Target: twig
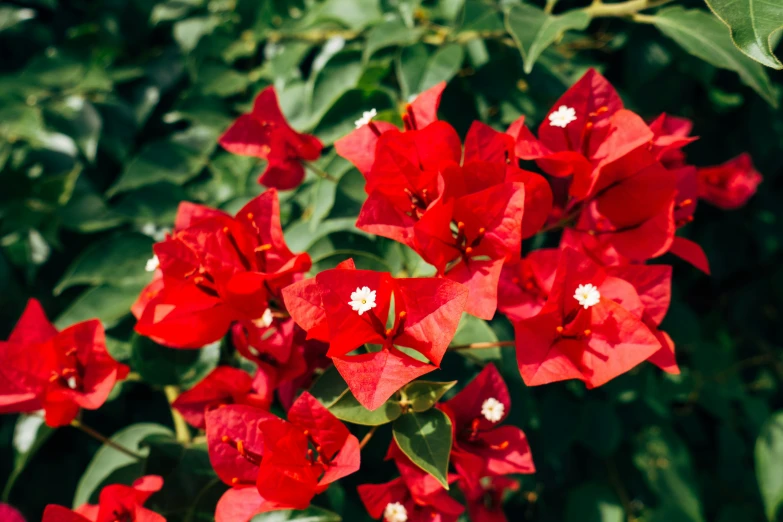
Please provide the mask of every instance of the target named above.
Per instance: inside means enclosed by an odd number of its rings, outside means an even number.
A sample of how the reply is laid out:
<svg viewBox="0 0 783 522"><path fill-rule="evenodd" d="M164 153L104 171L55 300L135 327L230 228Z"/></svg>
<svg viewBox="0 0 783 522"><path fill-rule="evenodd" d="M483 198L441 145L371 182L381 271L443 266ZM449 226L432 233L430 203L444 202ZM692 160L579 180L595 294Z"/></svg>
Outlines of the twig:
<svg viewBox="0 0 783 522"><path fill-rule="evenodd" d="M515 341L497 341L495 342L481 342L462 345L455 345L448 348L450 350L463 350L482 349L486 349L496 347L506 347L515 345Z"/></svg>
<svg viewBox="0 0 783 522"><path fill-rule="evenodd" d="M600 0L594 2L584 10L585 12L593 18L608 17L620 17L636 15L640 11L664 5L674 0L628 0L623 2L608 4L604 3Z"/></svg>
<svg viewBox="0 0 783 522"><path fill-rule="evenodd" d="M319 167L313 163L306 161L302 161L302 165L306 168L310 170L315 174L320 177L326 180L336 183L339 181L337 178L335 178Z"/></svg>
<svg viewBox="0 0 783 522"><path fill-rule="evenodd" d="M183 444L190 444L191 442L190 430L185 420L177 410L171 407L171 413L175 428L176 437L177 441ZM178 396L179 392L176 386L164 386L164 392L170 405L171 406Z"/></svg>
<svg viewBox="0 0 783 522"><path fill-rule="evenodd" d="M376 431L378 427L379 426L373 426L362 439L359 445L360 450L364 448L369 442Z"/></svg>
<svg viewBox="0 0 783 522"><path fill-rule="evenodd" d="M137 460L141 460L145 457L113 441L94 429L87 426L75 418L71 423L71 426L78 429L99 441L103 444L107 445L123 453L128 456Z"/></svg>
<svg viewBox="0 0 783 522"><path fill-rule="evenodd" d="M619 476L616 465L613 459L607 459L606 464L609 481L622 504L625 516L627 522L636 522L637 518L633 514L633 509L631 505L631 500Z"/></svg>

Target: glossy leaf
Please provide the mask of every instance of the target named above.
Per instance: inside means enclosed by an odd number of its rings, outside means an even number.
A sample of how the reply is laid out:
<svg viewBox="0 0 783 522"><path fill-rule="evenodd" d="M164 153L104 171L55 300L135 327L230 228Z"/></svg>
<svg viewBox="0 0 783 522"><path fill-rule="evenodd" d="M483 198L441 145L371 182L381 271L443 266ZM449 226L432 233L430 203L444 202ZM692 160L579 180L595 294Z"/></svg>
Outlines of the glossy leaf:
<svg viewBox="0 0 783 522"><path fill-rule="evenodd" d="M754 0L704 0L716 16L728 26L734 43L745 54L766 66L776 69L783 69L783 64L773 53L773 35L779 29L783 28L783 7L780 3Z"/></svg>
<svg viewBox="0 0 783 522"><path fill-rule="evenodd" d="M446 414L437 409L432 409L419 413L406 413L393 423L393 437L400 448L415 464L438 480L444 488L448 489L447 473L452 442L452 423Z"/></svg>
<svg viewBox="0 0 783 522"><path fill-rule="evenodd" d="M756 475L767 516L770 521L777 520L777 514L783 502L783 469L780 464L783 460L783 412L777 412L766 421L756 441L755 448L755 461Z"/></svg>
<svg viewBox="0 0 783 522"><path fill-rule="evenodd" d="M401 392L404 399L408 401L413 412L422 412L430 409L442 398L445 393L455 385L458 381L444 382L436 382L419 380L411 383L402 388Z"/></svg>

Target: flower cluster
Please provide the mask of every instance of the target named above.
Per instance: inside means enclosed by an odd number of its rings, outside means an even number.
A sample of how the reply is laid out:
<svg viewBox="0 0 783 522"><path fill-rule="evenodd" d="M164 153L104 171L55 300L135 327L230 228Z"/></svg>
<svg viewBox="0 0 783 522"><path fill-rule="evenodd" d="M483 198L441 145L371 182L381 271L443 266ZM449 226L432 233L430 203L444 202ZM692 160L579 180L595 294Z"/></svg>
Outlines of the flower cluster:
<svg viewBox="0 0 783 522"><path fill-rule="evenodd" d="M146 268L155 274L132 307L136 333L170 348L193 350L225 339L228 359L171 403L192 428L205 431L211 465L228 488L216 506L216 522L246 522L264 511L304 509L334 482L359 470L361 450L373 431L360 443L333 405L348 400L354 415L390 414L377 424L426 413L441 430L442 463L423 462L397 432L387 452L400 474L388 483L359 485L358 494L372 517L390 522L456 522L465 510L477 522L503 522L503 496L519 487L513 476L536 471L526 436L520 428L504 423L512 406L509 391L495 366L489 363L461 391L439 402L452 384L415 380L440 367L465 313L489 321L499 312L513 325L519 373L529 387L573 378L595 388L647 361L670 373L679 373L673 340L660 328L671 300L672 267L649 262L670 252L709 274L708 259L698 244L676 234L692 220L699 199L726 209L742 207L762 180L746 154L715 167L690 166L682 149L693 140L690 121L664 114L649 123L628 109L606 79L592 69L556 102L534 134L520 117L504 133L476 121L462 141L454 128L436 117L445 84L438 84L405 105L401 129L366 110L351 133L335 142L335 151L354 164L365 180L366 199L355 224L360 230L401 243L435 268L432 277L398 277L388 272L358 269L351 258L315 274L308 253L292 253L283 236L277 190L295 188L303 179L306 162L318 159L323 145L313 136L297 133L287 124L271 87L258 94L251 113L240 116L219 140L227 150L268 160L260 182L272 188L248 202L236 215L191 203L180 204L172 232L157 243ZM72 424L81 409L98 409L129 369L107 355L102 325L93 319L58 332L46 318L39 303L32 299L9 339L0 344L0 413L43 411L50 426ZM163 485L161 478L147 475L130 486L112 485L102 491L99 505L86 505L74 510L49 505L43 522L165 521L142 504ZM342 379L340 396L330 403L307 391L318 373L332 366ZM417 386L446 385L417 402L407 395ZM523 241L541 233L551 247L528 251ZM463 504L447 490L450 483L460 488Z"/></svg>

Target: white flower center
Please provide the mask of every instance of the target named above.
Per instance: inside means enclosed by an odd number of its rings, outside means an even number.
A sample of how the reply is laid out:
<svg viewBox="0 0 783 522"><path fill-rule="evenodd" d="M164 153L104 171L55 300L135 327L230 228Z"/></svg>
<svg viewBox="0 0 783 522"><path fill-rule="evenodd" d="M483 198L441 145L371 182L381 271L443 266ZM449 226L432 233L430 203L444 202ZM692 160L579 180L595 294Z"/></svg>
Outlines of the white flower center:
<svg viewBox="0 0 783 522"><path fill-rule="evenodd" d="M499 422L503 417L505 411L505 407L503 403L492 397L485 400L482 404L481 413L488 421L495 423Z"/></svg>
<svg viewBox="0 0 783 522"><path fill-rule="evenodd" d="M369 111L364 111L362 117L354 122L357 129L365 125L369 124L372 119L377 116L377 110L374 108Z"/></svg>
<svg viewBox="0 0 783 522"><path fill-rule="evenodd" d="M255 326L259 328L268 328L272 324L273 320L273 315L271 309L267 308L262 315L262 316L252 321Z"/></svg>
<svg viewBox="0 0 783 522"><path fill-rule="evenodd" d="M397 502L393 502L386 505L384 512L384 520L387 522L407 522L408 518L407 510L401 503Z"/></svg>
<svg viewBox="0 0 783 522"><path fill-rule="evenodd" d="M159 259L157 255L154 255L152 258L148 259L145 266L145 270L148 272L153 272L158 269L159 265Z"/></svg>
<svg viewBox="0 0 783 522"><path fill-rule="evenodd" d="M561 105L558 109L550 114L548 118L551 126L565 128L569 124L577 119L575 109L564 105Z"/></svg>
<svg viewBox="0 0 783 522"><path fill-rule="evenodd" d="M574 296L578 303L586 309L594 305L599 303L601 295L597 287L589 283L585 285L580 284L576 289Z"/></svg>
<svg viewBox="0 0 783 522"><path fill-rule="evenodd" d="M360 315L376 306L376 291L364 286L351 293L351 300L349 304L355 312L356 311Z"/></svg>

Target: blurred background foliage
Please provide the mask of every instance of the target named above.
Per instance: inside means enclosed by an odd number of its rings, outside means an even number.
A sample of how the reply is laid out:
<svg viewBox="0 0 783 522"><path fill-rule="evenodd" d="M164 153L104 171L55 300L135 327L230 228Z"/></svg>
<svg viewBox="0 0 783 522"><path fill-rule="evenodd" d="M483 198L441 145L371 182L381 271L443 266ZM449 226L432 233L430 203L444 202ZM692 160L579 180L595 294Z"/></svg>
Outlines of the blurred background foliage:
<svg viewBox="0 0 783 522"><path fill-rule="evenodd" d="M629 107L649 119L664 111L693 119L700 140L686 149L696 165L717 164L748 150L765 178L758 195L740 211L724 212L702 205L686 233L705 248L714 272L709 278L675 259L675 299L664 326L676 342L682 375L670 376L646 364L592 392L574 382L529 389L521 383L511 349L481 351L481 358L497 360L512 391L512 421L527 431L538 470L506 504L510 520L585 522L718 522L775 520L783 497L783 331L780 327L783 298L783 116L779 104L783 73L764 68L732 47L727 29L697 0L685 0L630 19L587 10L587 0L550 1L547 7L514 0L16 0L0 5L0 328L4 339L30 296L39 298L60 327L96 316L107 326L111 353L141 376L120 385L105 408L85 414L85 422L152 456L145 464L134 463L69 427L52 432L31 417L0 417L0 485L4 497L36 521L47 503L78 504L95 496L100 483L126 481L142 472L163 474L167 487L150 502L171 521L209 521L223 486L214 477L203 445L175 443L164 385L189 387L226 356L226 346L214 345L199 351L172 351L133 336L129 307L150 277L144 268L152 243L167 233L180 200L198 201L232 211L263 190L255 181L264 164L220 150L215 140L261 88L274 83L292 126L315 134L328 145L349 131L362 112L374 106L382 118L397 122L404 100L442 80L449 81L439 114L463 133L475 118L502 129L523 113L531 123L541 121L554 101L591 66L608 75ZM340 182L308 177L302 187L282 195L285 234L292 250L310 252L316 272L351 256L363 267L420 275L427 269L395 243L359 232L353 225L364 196L362 176L329 148L319 164ZM381 430L365 451L363 469L316 499L318 503L352 521L369 520L354 491L357 483L389 480L394 466L381 462L391 435ZM511 338L509 323L499 317L490 323L465 321L455 343ZM470 379L481 361L450 355L432 380ZM535 247L558 238L538 237Z"/></svg>

